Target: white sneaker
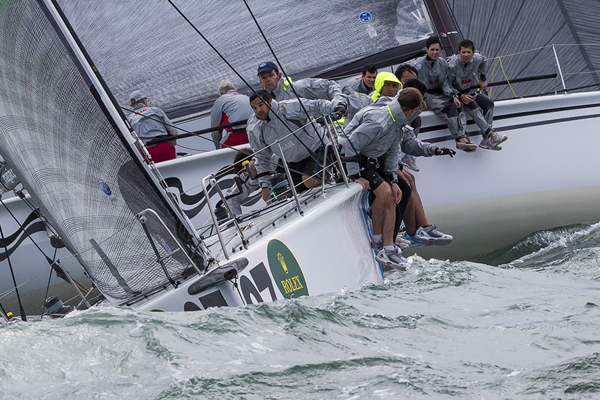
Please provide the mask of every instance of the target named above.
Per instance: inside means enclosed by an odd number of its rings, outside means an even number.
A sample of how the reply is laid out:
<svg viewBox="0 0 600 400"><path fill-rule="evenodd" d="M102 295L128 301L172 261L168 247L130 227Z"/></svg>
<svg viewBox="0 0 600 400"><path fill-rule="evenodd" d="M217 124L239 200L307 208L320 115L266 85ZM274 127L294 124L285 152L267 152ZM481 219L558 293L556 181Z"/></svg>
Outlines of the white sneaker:
<svg viewBox="0 0 600 400"><path fill-rule="evenodd" d="M479 147L490 150L499 151L503 148L499 145L508 139L507 136L501 135L493 131L491 131L487 138L483 138L480 143Z"/></svg>
<svg viewBox="0 0 600 400"><path fill-rule="evenodd" d="M453 237L451 235L445 234L437 230L435 225L431 225L426 227L419 227L416 232L415 235L411 236L405 235L404 239L408 239L411 243L411 247L421 246L438 245L442 246L450 244L453 240Z"/></svg>
<svg viewBox="0 0 600 400"><path fill-rule="evenodd" d="M419 169L416 164L416 160L414 156L408 155L404 155L401 160L402 164L408 168L409 169L415 172L419 172Z"/></svg>
<svg viewBox="0 0 600 400"><path fill-rule="evenodd" d="M404 239L404 238L401 232L396 238L395 243L396 247L397 245L399 249L403 250L410 247L411 243L409 240Z"/></svg>
<svg viewBox="0 0 600 400"><path fill-rule="evenodd" d="M401 271L406 271L408 267L408 262L406 258L402 255L401 250L396 247L392 250L387 250L383 249L379 252L375 258L376 261L381 264Z"/></svg>
<svg viewBox="0 0 600 400"><path fill-rule="evenodd" d="M498 146L501 150L502 147L498 145L504 142L508 139L508 137L504 135L500 135L499 133L492 131L488 137L488 139L493 148L497 148Z"/></svg>

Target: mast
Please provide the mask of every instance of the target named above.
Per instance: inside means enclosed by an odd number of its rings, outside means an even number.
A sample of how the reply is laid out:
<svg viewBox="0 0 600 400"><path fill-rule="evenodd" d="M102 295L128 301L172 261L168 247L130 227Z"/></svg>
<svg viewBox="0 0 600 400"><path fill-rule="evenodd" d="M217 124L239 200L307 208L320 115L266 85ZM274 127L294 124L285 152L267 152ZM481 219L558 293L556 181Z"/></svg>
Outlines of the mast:
<svg viewBox="0 0 600 400"><path fill-rule="evenodd" d="M439 37L447 57L458 53L459 49L458 45L463 38L452 12L446 0L423 0L426 6L435 30Z"/></svg>

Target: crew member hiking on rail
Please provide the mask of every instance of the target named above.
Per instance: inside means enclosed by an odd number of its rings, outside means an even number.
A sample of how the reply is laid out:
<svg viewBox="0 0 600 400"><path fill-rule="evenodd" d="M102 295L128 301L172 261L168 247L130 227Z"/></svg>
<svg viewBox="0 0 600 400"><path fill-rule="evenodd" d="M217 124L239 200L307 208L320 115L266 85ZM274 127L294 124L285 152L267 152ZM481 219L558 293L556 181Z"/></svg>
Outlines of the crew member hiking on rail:
<svg viewBox="0 0 600 400"><path fill-rule="evenodd" d="M176 158L175 142L165 142L154 145L148 143L153 139L171 136L177 134L177 130L166 115L163 110L157 107L149 107L146 96L139 91L134 91L130 96L131 105L134 111L128 116L128 120L134 130L138 136L144 143L154 162L156 163Z"/></svg>
<svg viewBox="0 0 600 400"><path fill-rule="evenodd" d="M396 172L399 160L399 145L402 126L408 123L422 100L421 94L415 89L409 89L399 94L398 101L392 98L387 106L375 105L369 106L359 111L355 116L349 126L351 132L343 149L347 157L358 156L359 162L348 162L347 166L349 175L375 196L371 204L372 213L373 233L372 241L374 249L382 246L381 250L377 253L376 260L384 265L403 270L407 268L407 261L402 255L401 250L394 245L394 232L396 216L396 205L402 200L402 193L396 178Z"/></svg>
<svg viewBox="0 0 600 400"><path fill-rule="evenodd" d="M475 48L474 43L470 40L464 40L459 43L459 55L453 55L448 59L448 63L450 80L459 97L464 109L472 118L481 131L482 137L479 147L486 149L499 151L503 148L499 145L507 140L507 136L501 135L494 131L492 127L494 106L494 102L489 97L482 93L477 93L473 86L479 85L483 92L487 87L486 77L485 75L487 68L487 58L479 52L475 52Z"/></svg>
<svg viewBox="0 0 600 400"><path fill-rule="evenodd" d="M461 104L450 83L448 73L448 68L446 60L440 56L441 48L440 39L436 36L430 36L426 42L426 49L427 55L412 61L408 63L418 70L418 78L427 84L427 92L424 98L428 109L445 120L451 135L456 140L456 148L464 151L471 152L477 150L477 145L473 144L466 133L465 128L466 123L465 118L460 111Z"/></svg>
<svg viewBox="0 0 600 400"><path fill-rule="evenodd" d="M315 100L301 99L304 109L298 100L276 101L266 90L260 90L250 96L250 103L254 113L249 119L247 126L250 144L255 154L256 161L255 166L259 175L267 171L273 171L276 167L273 163L272 155L275 154L286 161L291 171L293 182L299 192L321 184L317 157L318 152L323 154L326 142L323 128L319 125L310 123L309 117L318 117L324 114L337 113L341 112L342 107L334 108L332 102L325 100ZM268 177L262 176L259 179L264 201L268 201L271 189L271 183ZM274 144L279 140L283 154L278 146ZM304 110L309 114L308 118Z"/></svg>
<svg viewBox="0 0 600 400"><path fill-rule="evenodd" d="M232 122L245 121L252 115L252 110L249 104L249 97L243 94L237 93L233 83L227 80L223 80L216 86L220 97L215 102L211 111L211 127L232 123ZM248 137L246 131L246 124L236 126L213 132L212 136L216 149L248 143Z"/></svg>

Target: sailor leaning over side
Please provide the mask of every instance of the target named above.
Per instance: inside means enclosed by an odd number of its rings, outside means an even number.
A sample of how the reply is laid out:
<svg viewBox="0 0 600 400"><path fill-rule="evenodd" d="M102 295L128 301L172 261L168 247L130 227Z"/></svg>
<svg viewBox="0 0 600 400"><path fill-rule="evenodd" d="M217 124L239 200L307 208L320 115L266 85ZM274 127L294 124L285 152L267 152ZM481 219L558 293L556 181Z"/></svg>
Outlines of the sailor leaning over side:
<svg viewBox="0 0 600 400"><path fill-rule="evenodd" d="M347 166L349 175L373 194L372 207L373 235L372 240L373 247L379 250L376 257L378 262L399 269L406 269L407 263L400 250L394 243L394 234L400 229L396 219L403 193L396 176L398 168L400 143L404 141L402 135L402 127L410 122L411 118L417 110L422 100L422 96L418 90L410 88L400 92L397 99L388 97L382 98L388 105L374 104L359 111L348 126L350 133L343 149L347 156L357 156L358 162L349 162ZM406 197L410 197L410 188L408 188Z"/></svg>
<svg viewBox="0 0 600 400"><path fill-rule="evenodd" d="M311 124L309 118L318 117L324 114L339 113L343 107L338 105L335 109L331 101L321 99L317 100L300 99L277 101L266 90L260 90L250 96L250 103L254 113L249 119L247 125L250 144L255 154L256 161L255 165L259 176L268 171L273 171L276 167L273 163L273 153L283 159L282 154L291 171L293 183L300 192L321 184L317 157L318 153L324 154L319 149L327 143L324 128L317 124ZM271 183L267 176L261 176L259 180L264 200L268 201L271 189ZM279 141L282 151L279 146L274 144Z"/></svg>
<svg viewBox="0 0 600 400"><path fill-rule="evenodd" d="M232 122L245 121L252 115L252 110L249 104L249 100L248 96L237 92L233 83L227 80L222 80L217 87L217 91L220 97L215 102L211 110L211 127L232 123ZM216 149L248 143L248 139L246 131L246 125L244 124L212 132L212 138Z"/></svg>
<svg viewBox="0 0 600 400"><path fill-rule="evenodd" d="M447 61L442 57L440 57L441 48L440 39L436 36L430 36L426 42L426 49L427 55L412 61L408 63L418 70L418 78L427 84L427 92L425 96L425 100L427 108L446 121L449 130L451 135L455 140L457 149L463 150L469 152L477 150L477 145L473 144L469 138L465 130L466 122L466 117L462 114L460 109L461 105L455 90L451 86L449 79Z"/></svg>
<svg viewBox="0 0 600 400"><path fill-rule="evenodd" d="M485 75L487 68L487 58L482 54L475 51L474 43L470 40L464 40L459 43L459 54L451 56L448 60L449 74L451 83L458 94L461 102L464 106L463 108L472 118L481 131L482 137L479 147L492 150L502 150L500 144L507 140L507 137L499 134L493 130L492 125L493 119L494 103L489 97L482 93L477 93L473 86L478 85L483 92L487 87L486 77Z"/></svg>

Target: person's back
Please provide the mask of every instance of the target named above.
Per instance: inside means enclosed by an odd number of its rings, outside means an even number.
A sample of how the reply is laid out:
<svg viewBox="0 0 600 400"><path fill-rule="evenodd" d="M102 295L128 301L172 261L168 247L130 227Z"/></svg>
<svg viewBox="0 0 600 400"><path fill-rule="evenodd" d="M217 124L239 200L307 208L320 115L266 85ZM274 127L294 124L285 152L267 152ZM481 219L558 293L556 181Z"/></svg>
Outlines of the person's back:
<svg viewBox="0 0 600 400"><path fill-rule="evenodd" d="M165 142L154 145L151 144L152 139L170 136L177 134L177 130L161 108L148 106L146 97L140 91L135 91L130 95L133 112L128 116L128 120L133 129L146 146L154 162L160 162L176 158L175 144L170 142Z"/></svg>
<svg viewBox="0 0 600 400"><path fill-rule="evenodd" d="M232 83L226 80L222 80L218 85L217 90L220 96L215 102L211 110L211 126L213 127L239 121L246 121L252 114L252 110L249 104L249 100L248 96L237 92ZM247 143L248 141L246 130L246 124L236 126L213 132L212 137L216 148L232 146Z"/></svg>

